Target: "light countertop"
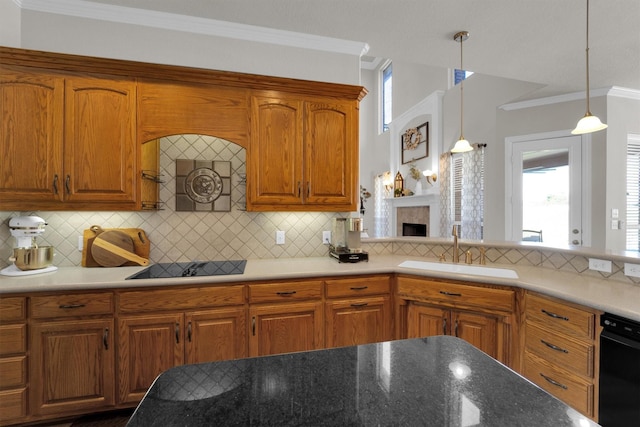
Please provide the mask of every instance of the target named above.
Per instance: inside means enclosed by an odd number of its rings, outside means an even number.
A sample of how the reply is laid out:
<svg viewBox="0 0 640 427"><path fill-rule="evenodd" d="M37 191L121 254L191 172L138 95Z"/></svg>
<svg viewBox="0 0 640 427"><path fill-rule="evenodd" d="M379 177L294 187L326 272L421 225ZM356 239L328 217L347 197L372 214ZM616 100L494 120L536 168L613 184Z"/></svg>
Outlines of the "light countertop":
<svg viewBox="0 0 640 427"><path fill-rule="evenodd" d="M244 274L238 275L189 277L183 278L124 280L129 276L143 269L144 267L91 268L77 267L62 267L53 272L19 277L0 276L0 295L55 291L112 289L157 286L236 283L269 280L280 280L324 276L338 276L399 273L519 287L538 292L640 321L640 286L612 280L601 279L579 274L539 267L491 264L485 267L510 269L517 273L518 278L501 278L400 267L401 263L408 260L437 262L437 260L401 255L370 255L370 262L351 263L340 263L328 257L263 259L248 259Z"/></svg>

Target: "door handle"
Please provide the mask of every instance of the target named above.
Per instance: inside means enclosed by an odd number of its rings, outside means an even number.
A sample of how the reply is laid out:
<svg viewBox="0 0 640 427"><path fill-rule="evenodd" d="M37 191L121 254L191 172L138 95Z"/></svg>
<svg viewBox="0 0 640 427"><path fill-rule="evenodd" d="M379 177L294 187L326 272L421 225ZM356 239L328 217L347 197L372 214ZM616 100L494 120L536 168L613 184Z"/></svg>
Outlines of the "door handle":
<svg viewBox="0 0 640 427"><path fill-rule="evenodd" d="M54 176L53 182L53 186L54 194L56 194L57 195L59 190L58 189L58 176L56 173Z"/></svg>
<svg viewBox="0 0 640 427"><path fill-rule="evenodd" d="M256 332L256 319L254 315L252 318L252 335L255 336Z"/></svg>
<svg viewBox="0 0 640 427"><path fill-rule="evenodd" d="M107 350L109 349L109 345L108 341L109 337L109 328L105 328L104 332L103 333L103 343L105 350Z"/></svg>
<svg viewBox="0 0 640 427"><path fill-rule="evenodd" d="M179 344L180 342L180 325L181 324L177 323L175 325L175 332L176 344Z"/></svg>
<svg viewBox="0 0 640 427"><path fill-rule="evenodd" d="M188 322L187 331L187 337L189 342L192 342L192 322L190 321Z"/></svg>
<svg viewBox="0 0 640 427"><path fill-rule="evenodd" d="M445 318L443 318L443 335L447 335L447 331L446 333L447 327L447 319Z"/></svg>

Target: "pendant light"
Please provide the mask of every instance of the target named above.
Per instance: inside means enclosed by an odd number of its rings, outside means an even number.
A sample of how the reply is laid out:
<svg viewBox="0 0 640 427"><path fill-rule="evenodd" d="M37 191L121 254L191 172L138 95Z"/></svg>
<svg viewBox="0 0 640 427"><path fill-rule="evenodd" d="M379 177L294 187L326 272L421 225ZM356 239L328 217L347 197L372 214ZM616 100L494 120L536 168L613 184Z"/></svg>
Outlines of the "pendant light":
<svg viewBox="0 0 640 427"><path fill-rule="evenodd" d="M463 136L463 88L464 84L465 76L463 76L460 82L460 138L455 144L451 152L454 153L460 153L467 152L473 150L472 146L469 143ZM456 42L460 42L460 71L464 73L463 62L463 42L469 38L469 31L460 31L454 35L454 39Z"/></svg>
<svg viewBox="0 0 640 427"><path fill-rule="evenodd" d="M586 113L584 117L578 121L576 128L570 132L573 134L583 134L595 132L607 128L606 124L602 123L598 117L591 114L590 109L590 97L589 74L589 0L586 0L587 5L586 18Z"/></svg>

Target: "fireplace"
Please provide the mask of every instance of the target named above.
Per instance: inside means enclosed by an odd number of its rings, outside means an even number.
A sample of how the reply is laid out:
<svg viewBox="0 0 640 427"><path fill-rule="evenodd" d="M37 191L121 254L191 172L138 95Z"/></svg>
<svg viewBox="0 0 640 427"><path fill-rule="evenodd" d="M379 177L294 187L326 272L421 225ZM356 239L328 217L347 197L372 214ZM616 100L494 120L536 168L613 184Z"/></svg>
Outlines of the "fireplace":
<svg viewBox="0 0 640 427"><path fill-rule="evenodd" d="M411 206L409 207L398 207L396 214L396 222L397 226L396 233L397 236L416 236L429 237L430 211L430 206Z"/></svg>
<svg viewBox="0 0 640 427"><path fill-rule="evenodd" d="M406 223L402 223L402 236L413 236L428 237L428 228L427 224Z"/></svg>

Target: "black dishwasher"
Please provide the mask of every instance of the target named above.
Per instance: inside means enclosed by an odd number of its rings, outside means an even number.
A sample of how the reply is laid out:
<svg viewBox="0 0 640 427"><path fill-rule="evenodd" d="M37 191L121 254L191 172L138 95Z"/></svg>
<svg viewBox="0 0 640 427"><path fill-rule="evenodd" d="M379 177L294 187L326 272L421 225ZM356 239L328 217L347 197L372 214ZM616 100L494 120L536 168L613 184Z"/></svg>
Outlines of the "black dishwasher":
<svg viewBox="0 0 640 427"><path fill-rule="evenodd" d="M606 313L601 316L601 324L603 328L600 340L600 371L599 394L599 423L604 427L619 427L640 426L640 323L611 314Z"/></svg>

